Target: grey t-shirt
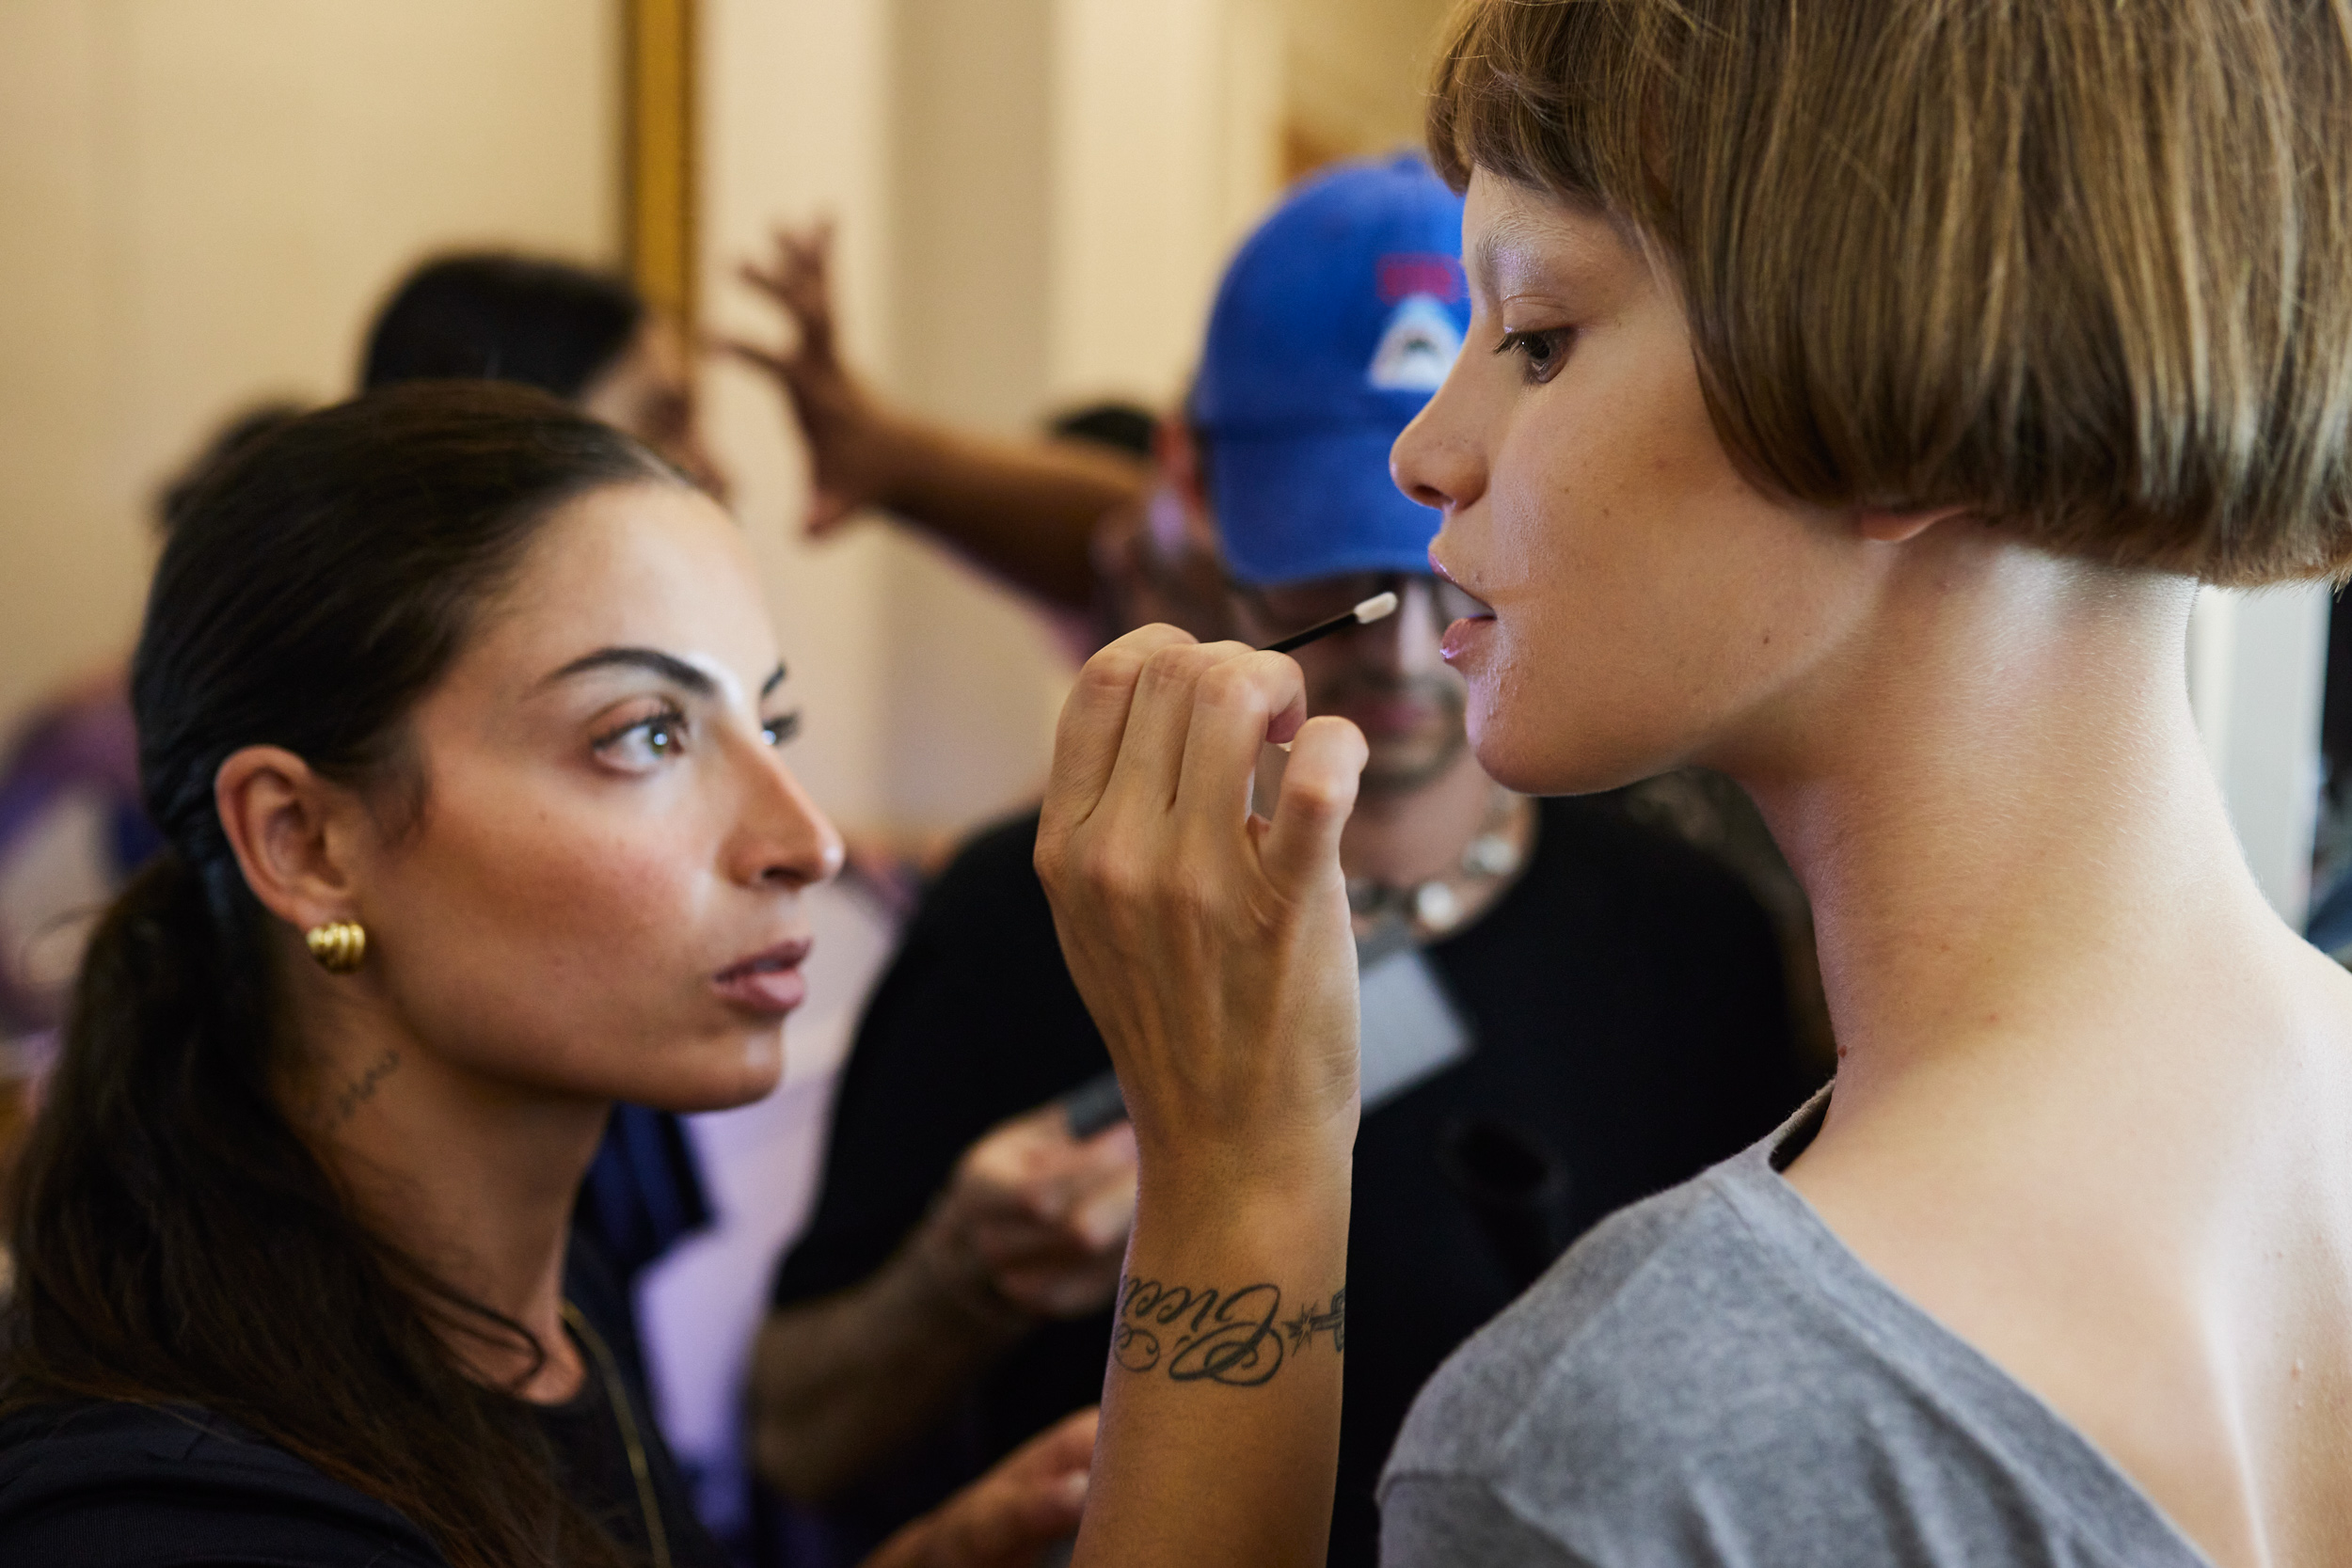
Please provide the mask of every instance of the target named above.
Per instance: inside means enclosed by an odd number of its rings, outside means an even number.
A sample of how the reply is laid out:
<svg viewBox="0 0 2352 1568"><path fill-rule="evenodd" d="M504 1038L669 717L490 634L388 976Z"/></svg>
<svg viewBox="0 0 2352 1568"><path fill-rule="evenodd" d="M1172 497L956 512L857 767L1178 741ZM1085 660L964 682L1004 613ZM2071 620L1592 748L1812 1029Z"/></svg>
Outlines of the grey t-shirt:
<svg viewBox="0 0 2352 1568"><path fill-rule="evenodd" d="M2211 1568L2135 1484L2047 1405L1894 1291L1851 1254L1778 1172L1820 1126L1826 1092L1762 1145L1597 1227L1502 1316L1459 1349L1422 1392L1381 1481L1381 1560L1391 1568L1559 1563L1605 1568L1865 1568L1895 1564Z"/></svg>

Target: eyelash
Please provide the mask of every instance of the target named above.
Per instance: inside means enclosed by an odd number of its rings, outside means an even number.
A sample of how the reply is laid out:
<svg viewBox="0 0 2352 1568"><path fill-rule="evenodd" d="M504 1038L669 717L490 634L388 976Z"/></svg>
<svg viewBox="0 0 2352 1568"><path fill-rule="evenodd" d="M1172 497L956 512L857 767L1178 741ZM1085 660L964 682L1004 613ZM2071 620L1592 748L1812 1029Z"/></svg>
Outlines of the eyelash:
<svg viewBox="0 0 2352 1568"><path fill-rule="evenodd" d="M1524 375L1530 385L1543 385L1555 374L1565 357L1569 341L1575 334L1571 327L1536 331L1513 331L1504 333L1495 351L1498 355L1518 353L1524 361ZM1539 365L1531 351L1539 342L1547 350L1547 358Z"/></svg>
<svg viewBox="0 0 2352 1568"><path fill-rule="evenodd" d="M652 743L657 733L667 733L681 738L687 727L687 716L676 706L668 706L657 712L628 722L595 738L591 747L600 754L610 752L631 736L644 733L656 758L675 754L676 738L660 746Z"/></svg>
<svg viewBox="0 0 2352 1568"><path fill-rule="evenodd" d="M674 705L615 728L592 741L592 748L600 754L608 754L633 735L644 734L654 762L676 754L690 727L686 713ZM762 721L762 736L771 747L781 748L798 736L803 716L796 711ZM657 744L654 737L659 735L672 737Z"/></svg>

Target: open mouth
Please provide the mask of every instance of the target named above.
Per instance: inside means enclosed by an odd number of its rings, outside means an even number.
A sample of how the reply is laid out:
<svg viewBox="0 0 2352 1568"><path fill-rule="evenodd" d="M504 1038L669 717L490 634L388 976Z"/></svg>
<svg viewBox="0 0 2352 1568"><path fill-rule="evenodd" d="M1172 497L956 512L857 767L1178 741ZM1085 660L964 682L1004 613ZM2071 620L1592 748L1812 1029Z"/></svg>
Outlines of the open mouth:
<svg viewBox="0 0 2352 1568"><path fill-rule="evenodd" d="M1440 638L1439 654L1449 665L1468 675L1476 660L1476 656L1495 625L1496 615L1489 605L1461 583L1437 556L1433 546L1430 561L1433 571L1445 580L1456 594L1474 610L1451 621Z"/></svg>
<svg viewBox="0 0 2352 1568"><path fill-rule="evenodd" d="M1495 616L1492 608L1461 582L1454 576L1437 556L1433 546L1429 560L1432 572L1450 585L1459 598L1470 602L1475 609L1473 613L1456 617L1457 625L1460 620L1491 620Z"/></svg>

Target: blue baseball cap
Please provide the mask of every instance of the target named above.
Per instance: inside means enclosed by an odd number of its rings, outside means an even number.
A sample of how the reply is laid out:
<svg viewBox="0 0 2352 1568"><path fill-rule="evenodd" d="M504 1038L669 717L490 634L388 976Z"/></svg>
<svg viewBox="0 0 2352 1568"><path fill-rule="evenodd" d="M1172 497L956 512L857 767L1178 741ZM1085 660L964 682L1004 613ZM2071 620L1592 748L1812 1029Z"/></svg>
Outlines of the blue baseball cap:
<svg viewBox="0 0 2352 1568"><path fill-rule="evenodd" d="M1230 569L1244 583L1271 584L1365 571L1422 571L1440 515L1402 495L1389 477L1389 449L1441 383L1460 350L1468 321L1468 291L1458 261L1462 203L1416 154L1343 165L1300 183L1243 245L1221 280L1189 409L1207 445L1209 490Z"/></svg>

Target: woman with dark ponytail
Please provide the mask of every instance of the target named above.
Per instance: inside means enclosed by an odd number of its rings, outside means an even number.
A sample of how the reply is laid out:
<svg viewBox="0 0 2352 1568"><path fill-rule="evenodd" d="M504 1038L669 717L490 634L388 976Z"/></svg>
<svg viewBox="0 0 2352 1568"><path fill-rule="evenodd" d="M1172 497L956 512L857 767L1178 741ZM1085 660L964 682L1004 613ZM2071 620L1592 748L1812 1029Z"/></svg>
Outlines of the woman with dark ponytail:
<svg viewBox="0 0 2352 1568"><path fill-rule="evenodd" d="M188 500L158 569L134 668L143 794L168 847L119 897L89 944L50 1093L8 1196L17 1280L0 1319L0 1561L96 1565L414 1563L467 1568L716 1561L657 1431L598 1262L565 1242L572 1197L614 1100L685 1111L741 1103L773 1086L806 941L798 895L835 870L839 842L774 753L794 724L778 704L783 669L739 537L714 503L630 440L540 394L492 384L401 387L294 421L213 474ZM893 1564L1016 1561L1073 1525L1091 1431L1063 1427L882 1549Z"/></svg>

